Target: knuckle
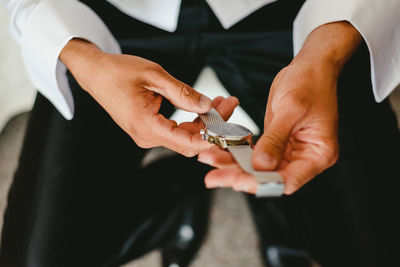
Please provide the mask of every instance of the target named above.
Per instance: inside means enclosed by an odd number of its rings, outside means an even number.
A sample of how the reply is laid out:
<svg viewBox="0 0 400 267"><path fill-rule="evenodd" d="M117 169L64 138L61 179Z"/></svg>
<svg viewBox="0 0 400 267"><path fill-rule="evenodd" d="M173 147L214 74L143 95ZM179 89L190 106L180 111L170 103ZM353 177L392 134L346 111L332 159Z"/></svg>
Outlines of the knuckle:
<svg viewBox="0 0 400 267"><path fill-rule="evenodd" d="M336 164L339 158L339 151L336 151L333 155L331 159L331 165L332 165Z"/></svg>
<svg viewBox="0 0 400 267"><path fill-rule="evenodd" d="M337 162L339 157L339 153L338 150L333 150L328 156L327 160L327 164L328 166L332 166Z"/></svg>
<svg viewBox="0 0 400 267"><path fill-rule="evenodd" d="M134 142L135 140L136 145L140 147L141 148L146 148L145 142L144 142L141 140L137 138L133 138Z"/></svg>
<svg viewBox="0 0 400 267"><path fill-rule="evenodd" d="M306 97L297 95L298 94L291 94L289 98L288 96L285 100L286 102L285 104L291 109L287 111L287 112L293 116L299 116L299 114L302 114L308 109L309 105L309 101Z"/></svg>
<svg viewBox="0 0 400 267"><path fill-rule="evenodd" d="M289 183L290 183L288 194L292 194L298 190L304 183L302 181L302 177L301 179L298 175L298 177L293 177L293 179L291 179Z"/></svg>
<svg viewBox="0 0 400 267"><path fill-rule="evenodd" d="M279 131L272 129L268 131L268 133L265 138L266 138L267 144L271 147L267 148L273 153L276 153L281 154L283 151L285 147L285 143L284 145L281 140L282 136L282 132L281 134Z"/></svg>
<svg viewBox="0 0 400 267"><path fill-rule="evenodd" d="M193 157L197 155L197 152L193 149L190 147L186 147L186 146L182 148L177 151L179 153L186 157Z"/></svg>
<svg viewBox="0 0 400 267"><path fill-rule="evenodd" d="M291 187L287 187L285 194L287 195L291 195L295 193L296 191L295 187L293 186L289 186Z"/></svg>
<svg viewBox="0 0 400 267"><path fill-rule="evenodd" d="M288 68L289 67L283 67L285 68L281 69L275 77L272 84L271 89L275 88L277 85L278 84L279 84Z"/></svg>
<svg viewBox="0 0 400 267"><path fill-rule="evenodd" d="M178 81L178 88L180 96L180 98L190 98L192 99L196 97L195 91L187 85L184 83L180 81Z"/></svg>
<svg viewBox="0 0 400 267"><path fill-rule="evenodd" d="M128 134L128 135L132 137L133 140L137 134L137 130L134 124L135 123L128 122L130 123L125 124L125 126L123 127Z"/></svg>
<svg viewBox="0 0 400 267"><path fill-rule="evenodd" d="M144 148L145 144L144 140L139 137L136 135L135 136L131 136L131 137L134 141L139 147Z"/></svg>
<svg viewBox="0 0 400 267"><path fill-rule="evenodd" d="M236 191L242 191L243 186L241 184L240 180L239 180L236 178L233 183L232 185L232 189Z"/></svg>
<svg viewBox="0 0 400 267"><path fill-rule="evenodd" d="M156 81L160 79L160 75L164 75L165 70L162 67L162 66L154 62L150 62L144 69L144 80L148 82L152 81Z"/></svg>
<svg viewBox="0 0 400 267"><path fill-rule="evenodd" d="M324 157L325 159L323 162L325 166L329 167L334 165L337 161L339 157L339 147L337 142L332 141L332 142L327 143L326 149Z"/></svg>
<svg viewBox="0 0 400 267"><path fill-rule="evenodd" d="M146 141L145 137L146 135L141 132L134 132L136 133L131 133L129 134L134 142L137 143L135 144L141 148L150 148L149 142Z"/></svg>
<svg viewBox="0 0 400 267"><path fill-rule="evenodd" d="M286 190L288 194L291 194L295 192L302 187L302 186L315 177L316 174L320 172L320 168L318 167L318 163L312 160L303 163L302 167L300 168L296 168L296 170L292 169L285 175L287 178L285 181L287 185L287 186Z"/></svg>
<svg viewBox="0 0 400 267"><path fill-rule="evenodd" d="M149 66L149 69L154 72L159 73L164 71L164 70L161 65L157 64L159 63L151 62Z"/></svg>
<svg viewBox="0 0 400 267"><path fill-rule="evenodd" d="M152 128L155 129L159 129L163 128L163 122L164 124L163 117L164 119L163 115L159 114L158 114L154 116L153 116L149 119L150 123L151 126L152 124Z"/></svg>
<svg viewBox="0 0 400 267"><path fill-rule="evenodd" d="M135 141L136 145L140 147L140 148L147 149L153 147L151 144L144 139L143 138L139 138L136 136L135 138L131 138Z"/></svg>

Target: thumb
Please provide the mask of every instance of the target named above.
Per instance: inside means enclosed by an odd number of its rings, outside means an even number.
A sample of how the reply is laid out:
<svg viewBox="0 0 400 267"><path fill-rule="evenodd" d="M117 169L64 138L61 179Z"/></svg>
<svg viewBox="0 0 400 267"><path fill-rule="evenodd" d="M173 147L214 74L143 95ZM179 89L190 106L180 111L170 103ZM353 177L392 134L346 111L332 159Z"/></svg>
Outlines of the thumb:
<svg viewBox="0 0 400 267"><path fill-rule="evenodd" d="M198 113L206 113L211 109L212 105L212 100L206 96L198 92L194 89L188 85L176 79L166 72L162 79L158 80L160 84L156 87L161 88L157 91L165 97L175 106L186 111Z"/></svg>
<svg viewBox="0 0 400 267"><path fill-rule="evenodd" d="M269 124L269 125L265 127L265 131L256 144L254 150L252 158L252 163L254 168L260 170L273 170L278 167L282 157L285 152L288 141L289 141L290 135L295 123L292 116L280 115L276 115Z"/></svg>

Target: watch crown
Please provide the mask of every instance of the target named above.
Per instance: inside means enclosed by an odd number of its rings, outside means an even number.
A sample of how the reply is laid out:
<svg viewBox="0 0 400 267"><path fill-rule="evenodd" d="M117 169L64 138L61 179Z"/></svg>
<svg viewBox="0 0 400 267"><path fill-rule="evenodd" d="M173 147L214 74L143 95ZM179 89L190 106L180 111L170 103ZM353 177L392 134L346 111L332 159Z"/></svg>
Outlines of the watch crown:
<svg viewBox="0 0 400 267"><path fill-rule="evenodd" d="M207 140L207 138L208 140L207 135L204 129L201 129L200 132L201 137L203 140Z"/></svg>

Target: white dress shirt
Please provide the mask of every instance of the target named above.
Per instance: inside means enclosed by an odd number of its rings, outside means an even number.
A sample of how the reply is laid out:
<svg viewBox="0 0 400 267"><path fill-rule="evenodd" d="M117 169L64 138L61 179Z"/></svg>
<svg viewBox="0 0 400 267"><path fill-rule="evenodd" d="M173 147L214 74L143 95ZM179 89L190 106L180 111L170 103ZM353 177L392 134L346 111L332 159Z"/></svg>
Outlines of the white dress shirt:
<svg viewBox="0 0 400 267"><path fill-rule="evenodd" d="M94 43L104 51L110 53L121 53L121 49L110 31L93 10L77 0L0 0L11 13L10 33L20 46L23 60L30 78L39 91L51 101L66 119L72 119L74 112L74 101L66 77L66 68L59 59L59 55L62 49L70 39L77 37L82 38ZM300 50L309 33L319 26L331 22L348 20L361 33L367 44L370 52L371 68L371 78L375 99L379 102L388 96L400 83L400 0L307 0L298 14L293 26L293 42L295 54ZM175 32L177 25L181 0L107 0L112 4L125 13L137 19L169 32ZM222 26L227 29L263 6L277 0L205 0L209 5L219 20Z"/></svg>

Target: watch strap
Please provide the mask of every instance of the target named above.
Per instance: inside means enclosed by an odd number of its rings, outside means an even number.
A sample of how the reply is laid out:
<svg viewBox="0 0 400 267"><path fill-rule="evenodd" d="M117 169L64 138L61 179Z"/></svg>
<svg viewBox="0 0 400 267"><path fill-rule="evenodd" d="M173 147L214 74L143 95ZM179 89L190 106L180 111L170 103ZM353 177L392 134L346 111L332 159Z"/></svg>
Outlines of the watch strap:
<svg viewBox="0 0 400 267"><path fill-rule="evenodd" d="M221 116L218 112L218 111L213 108L210 108L212 109L208 112L204 114L200 114L199 116L206 126L210 126L211 125L225 122Z"/></svg>
<svg viewBox="0 0 400 267"><path fill-rule="evenodd" d="M252 153L252 149L250 145L241 145L237 146L228 146L228 150L233 156L242 169L246 172L252 174L259 183L257 188L256 197L272 197L281 196L284 188L283 180L281 176L278 172L266 171L257 171L253 169L251 161ZM200 114L199 116L206 126L208 126L219 123L223 123L225 122L218 112L218 111L213 108L210 111L204 114Z"/></svg>
<svg viewBox="0 0 400 267"><path fill-rule="evenodd" d="M278 172L270 171L257 171L253 169L251 160L253 149L248 145L242 145L240 146L228 146L228 150L233 156L242 169L248 173L253 175L259 184L257 188L256 196L261 197L272 197L281 196L284 188L283 180L281 176Z"/></svg>

